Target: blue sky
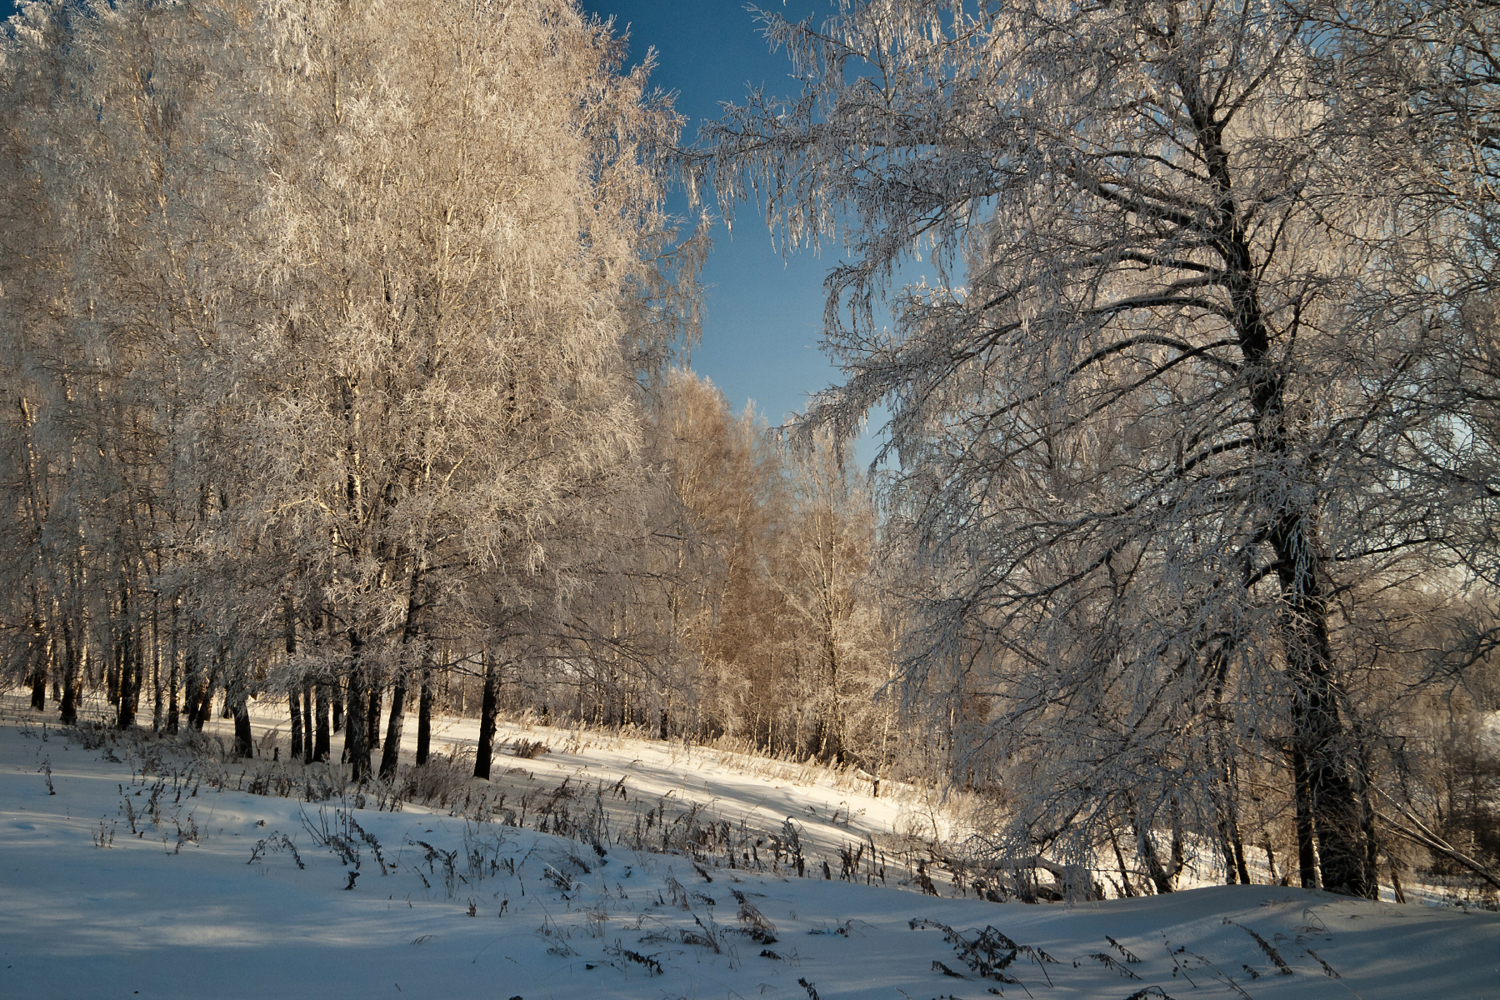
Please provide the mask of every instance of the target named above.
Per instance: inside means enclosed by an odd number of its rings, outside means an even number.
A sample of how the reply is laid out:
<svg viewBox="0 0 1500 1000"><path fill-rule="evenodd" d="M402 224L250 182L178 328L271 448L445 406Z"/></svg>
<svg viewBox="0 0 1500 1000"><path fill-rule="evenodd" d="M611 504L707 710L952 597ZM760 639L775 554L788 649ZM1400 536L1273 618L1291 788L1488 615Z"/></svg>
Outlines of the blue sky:
<svg viewBox="0 0 1500 1000"><path fill-rule="evenodd" d="M720 387L737 410L753 399L759 412L773 424L804 405L808 395L828 385L838 374L819 349L823 305L822 278L835 260L826 249L821 259L803 251L784 260L754 206L740 206L732 240L722 223L714 228L714 249L702 276L707 287L701 343L692 355L693 368ZM762 87L772 95L792 92L791 65L783 51L771 54L743 0L583 0L584 10L615 19L617 34L629 30L631 63L643 60L649 47L657 50L657 67L652 76L661 89L677 93L676 108L688 118L686 139L691 142L700 123L721 116L720 102L742 103L750 88ZM761 5L797 21L810 14L822 18L832 5L814 0L762 0Z"/></svg>
<svg viewBox="0 0 1500 1000"><path fill-rule="evenodd" d="M819 348L823 304L822 279L837 258L827 249L820 258L803 251L783 260L754 205L740 207L732 240L722 223L714 227L714 249L702 276L707 287L701 342L692 354L692 367L721 388L736 411L753 399L758 412L774 425L805 405L808 396L837 379L838 373ZM700 122L720 116L720 101L742 103L750 87L763 87L773 96L792 92L791 65L783 52L771 54L743 0L584 0L582 8L603 18L614 18L617 34L630 31L629 63L641 62L651 47L657 50L656 86L677 94L677 109L688 118L686 138L691 141ZM821 19L833 8L829 0L761 0L761 5L797 21L811 14ZM862 463L872 459L874 448L866 439L858 450ZM12 0L0 0L0 15L13 11Z"/></svg>

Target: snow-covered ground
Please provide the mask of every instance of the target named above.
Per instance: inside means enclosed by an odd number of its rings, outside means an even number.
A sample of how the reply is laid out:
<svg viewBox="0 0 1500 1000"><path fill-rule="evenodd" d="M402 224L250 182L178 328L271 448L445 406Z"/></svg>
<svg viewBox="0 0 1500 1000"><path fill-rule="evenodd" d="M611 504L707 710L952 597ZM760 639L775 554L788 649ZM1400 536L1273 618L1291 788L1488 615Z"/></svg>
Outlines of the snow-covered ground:
<svg viewBox="0 0 1500 1000"><path fill-rule="evenodd" d="M949 840L964 827L968 799L889 781L877 787L861 773L670 741L652 740L503 720L498 721L491 780L483 789L490 802L523 818L567 780L575 790L605 790L602 805L614 826L622 830L653 809L670 820L697 805L701 818L767 836L779 833L788 819L793 820L809 860L837 859L839 851L872 840L882 852L905 852L936 838ZM435 717L432 751L449 757L458 771L471 773L478 736L476 718ZM251 704L252 729L262 763L276 751L284 758L290 743L284 702L266 701ZM232 745L232 723L215 717L206 730L223 748ZM548 751L528 759L515 759L510 750L521 740L543 745ZM415 753L415 719L409 718L403 734L403 761ZM27 710L20 695L0 700L13 713ZM93 708L99 720L109 718L102 700ZM334 753L343 749L343 734L334 734Z"/></svg>
<svg viewBox="0 0 1500 1000"><path fill-rule="evenodd" d="M697 865L689 857L632 849L618 822L600 851L584 842L410 804L396 812L251 794L204 779L209 768L149 741L90 740L92 750L23 711L10 711L0 732L0 997L277 997L766 998L1088 997L1093 998L1420 998L1500 1000L1500 914L1350 900L1317 892L1264 886L1206 888L1164 896L1068 906L1005 904L928 896L908 890L790 874ZM532 732L560 745L529 762L497 755L512 802L566 776L599 789L624 776L629 802L711 801L716 815L773 830L795 815L809 845L896 836L932 809L883 787L878 799L853 778L701 750L617 738Z"/></svg>

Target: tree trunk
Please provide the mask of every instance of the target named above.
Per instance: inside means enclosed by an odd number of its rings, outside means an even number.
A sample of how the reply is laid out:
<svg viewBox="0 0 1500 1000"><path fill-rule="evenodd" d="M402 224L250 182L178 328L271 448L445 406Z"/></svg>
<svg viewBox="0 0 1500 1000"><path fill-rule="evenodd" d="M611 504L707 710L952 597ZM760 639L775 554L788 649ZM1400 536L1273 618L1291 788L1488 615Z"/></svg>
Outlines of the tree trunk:
<svg viewBox="0 0 1500 1000"><path fill-rule="evenodd" d="M1169 808L1169 817L1172 825L1171 858L1171 870L1168 878L1174 879L1180 874L1185 864L1185 844L1180 803L1174 798Z"/></svg>
<svg viewBox="0 0 1500 1000"><path fill-rule="evenodd" d="M1327 602L1311 512L1299 504L1295 477L1308 472L1292 458L1292 431L1288 428L1284 368L1273 352L1273 334L1259 299L1260 276L1243 222L1221 124L1194 99L1189 106L1207 154L1206 171L1220 194L1222 212L1214 230L1224 263L1224 284L1233 306L1233 323L1253 418L1253 446L1270 461L1287 464L1287 497L1268 519L1265 538L1273 550L1283 612L1281 628L1287 673L1293 685L1292 723L1294 748L1304 756L1313 829L1318 841L1324 888L1360 896L1367 895L1356 805L1346 766L1348 752L1333 688L1333 656L1328 630Z"/></svg>
<svg viewBox="0 0 1500 1000"><path fill-rule="evenodd" d="M1322 885L1326 890L1357 896L1370 896L1358 803L1348 766L1350 757L1347 737L1340 716L1330 670L1332 657L1327 634L1326 611L1314 580L1300 581L1306 615L1294 607L1288 625L1288 664L1294 687L1292 714L1294 740L1303 760L1313 831L1317 841ZM1295 550L1289 546L1284 556L1277 546L1280 559L1295 558Z"/></svg>
<svg viewBox="0 0 1500 1000"><path fill-rule="evenodd" d="M253 738L247 704L247 695L242 690L236 692L229 700L231 704L231 712L234 722L234 754L241 758L253 758L254 754Z"/></svg>
<svg viewBox="0 0 1500 1000"><path fill-rule="evenodd" d="M1132 884L1129 872L1125 863L1114 824L1112 822L1109 828L1109 837L1121 877L1122 891L1126 898L1135 898L1137 894Z"/></svg>
<svg viewBox="0 0 1500 1000"><path fill-rule="evenodd" d="M170 735L177 734L180 724L180 715L178 661L175 650L175 636L169 669L167 686L168 694L168 703L165 732Z"/></svg>
<svg viewBox="0 0 1500 1000"><path fill-rule="evenodd" d="M345 722L345 754L351 766L351 779L358 784L362 784L370 779L370 766L367 723L363 716L368 696L362 653L363 638L352 630L348 634L351 656L345 703L347 711Z"/></svg>
<svg viewBox="0 0 1500 1000"><path fill-rule="evenodd" d="M383 688L382 680L379 676L375 676L370 679L369 702L367 716L367 740L369 748L372 750L380 748L380 724Z"/></svg>
<svg viewBox="0 0 1500 1000"><path fill-rule="evenodd" d="M164 730L165 693L162 675L159 640L158 636L153 635L152 666L152 674L154 695L153 706L153 731L160 733Z"/></svg>
<svg viewBox="0 0 1500 1000"><path fill-rule="evenodd" d="M292 759L301 759L304 754L303 731L303 715L300 704L298 685L294 682L287 690L291 738L290 754ZM294 661L297 651L296 615L292 595L288 592L283 595L284 641L284 648L289 662Z"/></svg>
<svg viewBox="0 0 1500 1000"><path fill-rule="evenodd" d="M193 727L200 733L212 716L215 677L211 675L202 679L199 691L198 703L193 707Z"/></svg>
<svg viewBox="0 0 1500 1000"><path fill-rule="evenodd" d="M179 647L179 598L174 596L171 612L171 619L169 643L169 651L170 661L168 686L169 700L166 729L167 734L176 735L180 725L180 710L178 698L180 652Z"/></svg>
<svg viewBox="0 0 1500 1000"><path fill-rule="evenodd" d="M393 689L384 749L382 755L379 774L382 780L391 781L396 777L404 722L404 707L407 694L406 679L403 673L397 680Z"/></svg>
<svg viewBox="0 0 1500 1000"><path fill-rule="evenodd" d="M479 737L474 774L476 778L490 779L491 763L496 726L498 673L493 655L486 650L485 657L484 682Z"/></svg>
<svg viewBox="0 0 1500 1000"><path fill-rule="evenodd" d="M28 652L33 664L33 671L30 678L31 686L30 704L33 711L41 712L46 710L47 685L50 661L52 654L53 643L47 639L47 628L38 615L33 618L31 639ZM39 602L33 593L33 605Z"/></svg>
<svg viewBox="0 0 1500 1000"><path fill-rule="evenodd" d="M1238 883L1238 872L1234 858L1234 850L1229 831L1228 823L1222 820L1219 827L1219 835L1221 851L1225 860L1225 884L1234 885Z"/></svg>
<svg viewBox="0 0 1500 1000"><path fill-rule="evenodd" d="M119 695L117 719L117 728L124 730L134 725L142 677L142 666L139 647L139 639L132 624L127 621L121 631L119 652Z"/></svg>
<svg viewBox="0 0 1500 1000"><path fill-rule="evenodd" d="M288 688L288 704L290 719L290 758L294 760L302 759L304 753L302 720L303 716L301 708L298 686L294 684Z"/></svg>
<svg viewBox="0 0 1500 1000"><path fill-rule="evenodd" d="M66 725L77 725L77 705L78 695L77 686L79 673L77 655L70 622L65 618L62 623L64 660L63 665L63 692L60 708L61 722Z"/></svg>
<svg viewBox="0 0 1500 1000"><path fill-rule="evenodd" d="M47 684L48 680L48 667L46 655L36 656L36 665L31 677L31 695L30 702L32 710L40 712L46 709Z"/></svg>
<svg viewBox="0 0 1500 1000"><path fill-rule="evenodd" d="M424 666L422 670L416 752L415 763L419 766L426 765L429 756L431 739L431 719L433 703L433 692L430 666Z"/></svg>
<svg viewBox="0 0 1500 1000"><path fill-rule="evenodd" d="M1317 869L1315 853L1311 793L1305 759L1300 749L1294 749L1292 758L1294 783L1295 813L1295 824L1299 864L1299 880L1303 888L1317 888Z"/></svg>
<svg viewBox="0 0 1500 1000"><path fill-rule="evenodd" d="M105 668L105 682L106 696L109 704L117 707L119 703L119 671L120 652L118 641L112 642Z"/></svg>
<svg viewBox="0 0 1500 1000"><path fill-rule="evenodd" d="M32 617L28 653L33 665L33 672L31 678L31 709L38 712L45 711L47 690L48 670L54 644L48 637L48 630L41 613L41 601L35 580L33 580L31 591Z"/></svg>
<svg viewBox="0 0 1500 1000"><path fill-rule="evenodd" d="M327 683L319 683L315 685L316 699L316 735L312 761L327 763L331 756L331 726L330 722L331 704Z"/></svg>
<svg viewBox="0 0 1500 1000"><path fill-rule="evenodd" d="M310 764L315 760L314 739L313 706L313 686L311 681L304 679L302 691L304 746L303 763Z"/></svg>
<svg viewBox="0 0 1500 1000"><path fill-rule="evenodd" d="M202 728L195 724L203 691L203 680L197 668L197 659L193 650L189 649L185 656L184 668L185 680L185 708L187 724L191 727Z"/></svg>
<svg viewBox="0 0 1500 1000"><path fill-rule="evenodd" d="M1171 877L1160 862L1152 838L1152 829L1148 826L1143 824L1132 802L1130 820L1137 845L1137 850L1145 865L1148 876L1157 893L1165 894L1173 891Z"/></svg>

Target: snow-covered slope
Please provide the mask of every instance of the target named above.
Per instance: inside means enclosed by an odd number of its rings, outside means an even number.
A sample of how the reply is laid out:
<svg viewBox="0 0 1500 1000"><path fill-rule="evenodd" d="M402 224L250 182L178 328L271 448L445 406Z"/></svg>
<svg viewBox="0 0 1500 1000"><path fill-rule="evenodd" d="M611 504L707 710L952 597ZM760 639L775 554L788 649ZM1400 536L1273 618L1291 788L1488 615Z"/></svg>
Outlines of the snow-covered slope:
<svg viewBox="0 0 1500 1000"><path fill-rule="evenodd" d="M688 858L573 840L411 807L394 813L215 789L184 763L140 745L85 747L33 722L0 727L0 997L498 997L883 998L981 997L1200 998L1500 998L1500 915L1348 900L1316 892L1262 886L1228 887L1067 907L938 898L881 886L697 866ZM665 795L652 779L771 820L844 805L863 823L854 789L795 787L790 772L759 775L702 751L655 769L624 741L551 753L547 766L586 767L608 753L625 753L640 794Z"/></svg>

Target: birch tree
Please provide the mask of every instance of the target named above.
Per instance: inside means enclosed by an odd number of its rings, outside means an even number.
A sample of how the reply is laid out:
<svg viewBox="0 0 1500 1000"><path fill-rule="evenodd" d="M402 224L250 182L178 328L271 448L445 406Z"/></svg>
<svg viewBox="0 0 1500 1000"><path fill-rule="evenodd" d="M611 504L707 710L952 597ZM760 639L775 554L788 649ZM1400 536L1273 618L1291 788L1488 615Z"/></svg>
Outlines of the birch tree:
<svg viewBox="0 0 1500 1000"><path fill-rule="evenodd" d="M655 149L674 135L676 116L644 95L645 70L621 75L619 43L566 3L410 2L383 0L338 5L291 1L267 5L265 87L275 96L264 139L274 149L263 220L271 315L254 338L239 346L239 364L260 399L247 431L258 444L256 477L264 498L247 530L278 535L315 582L347 656L348 754L359 778L369 765L364 710L378 670L400 679L420 660L421 641L435 629L458 630L483 649L505 639L541 599L535 581L547 575L552 601L566 598L566 580L549 572L554 546L586 536L599 497L626 489L639 412L627 359L633 283L643 281L667 235Z"/></svg>
<svg viewBox="0 0 1500 1000"><path fill-rule="evenodd" d="M542 644L620 535L640 535L641 464L636 459L642 394L692 327L700 239L680 244L661 203L679 119L645 88L649 64L625 73L623 43L567 2L281 2L177 4L52 1L26 5L4 39L4 189L3 338L5 537L23 548L5 615L15 669L38 677L38 662L102 665L123 727L134 722L140 682L160 664L171 702L152 721L173 728L180 680L186 680L186 718L201 727L215 684L231 696L240 752L250 752L245 699L266 689L318 694L318 731L305 711L305 756L326 756L328 696L349 706L348 752L357 777L366 777L382 688L394 688L386 750L399 749L408 674L430 675L438 648L476 662Z"/></svg>
<svg viewBox="0 0 1500 1000"><path fill-rule="evenodd" d="M854 761L878 771L886 755L881 741L883 684L889 679L889 645L880 616L873 562L877 550L875 510L868 483L852 467L852 448L823 432L804 444L789 447L787 475L791 499L784 529L771 553L770 577L783 597L790 657L796 664L796 673L777 686L803 693L797 708L808 716L805 747L821 759L842 764Z"/></svg>
<svg viewBox="0 0 1500 1000"><path fill-rule="evenodd" d="M1282 4L1169 2L1121 5L844 0L823 26L762 15L770 43L787 48L804 91L785 103L757 95L713 127L703 161L725 199L756 197L789 244L844 239L850 258L828 276L827 342L849 375L809 416L847 434L877 401L892 407L891 446L902 464L892 509L911 530L930 590L906 595L921 611L906 650L909 684L983 723L958 767L1005 759L1022 798L1000 848L1014 857L1052 849L1079 861L1122 825L1134 830L1140 857L1154 877L1169 868L1157 858L1153 827L1220 829L1237 793L1231 776L1243 753L1283 761L1294 782L1307 881L1362 896L1373 893L1373 832L1350 712L1358 594L1441 563L1430 502L1403 492L1405 444L1432 419L1414 387L1434 345L1417 324L1381 321L1369 303L1390 300L1387 285L1442 281L1432 262L1400 258L1419 275L1395 274L1392 244L1416 231L1430 244L1455 220L1440 210L1404 217L1398 187L1372 169L1332 109L1315 23ZM893 333L876 328L874 307L902 265L924 257L931 281L892 295Z"/></svg>
<svg viewBox="0 0 1500 1000"><path fill-rule="evenodd" d="M175 570L201 505L202 467L187 429L205 359L217 337L224 297L205 277L216 252L222 254L242 203L235 195L235 164L214 141L219 116L230 114L236 58L225 32L227 9L142 4L36 3L11 22L6 73L15 113L9 120L18 170L6 206L20 224L10 229L18 279L6 318L6 366L23 380L20 427L26 441L24 479L40 487L29 503L39 545L29 591L51 595L38 603L71 692L77 667L94 646L122 727L134 721L147 672L157 680L153 723L162 723L159 632L166 616L163 583ZM76 704L65 694L65 717Z"/></svg>

